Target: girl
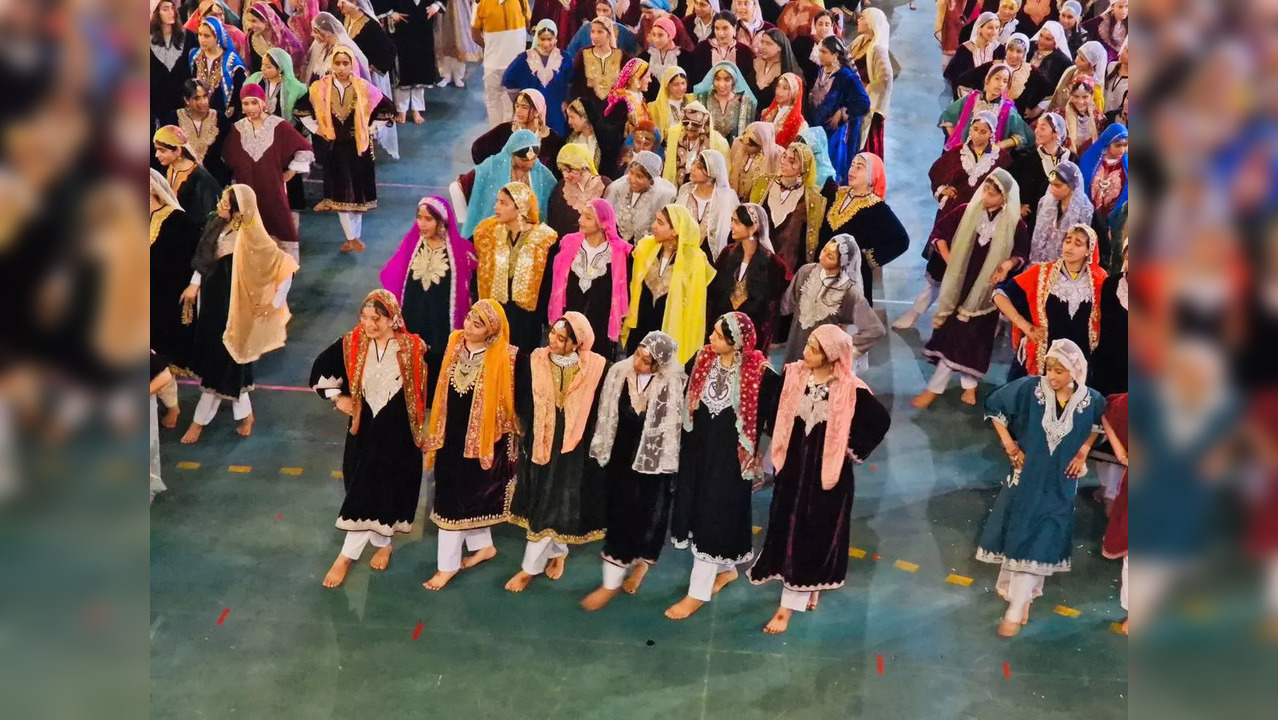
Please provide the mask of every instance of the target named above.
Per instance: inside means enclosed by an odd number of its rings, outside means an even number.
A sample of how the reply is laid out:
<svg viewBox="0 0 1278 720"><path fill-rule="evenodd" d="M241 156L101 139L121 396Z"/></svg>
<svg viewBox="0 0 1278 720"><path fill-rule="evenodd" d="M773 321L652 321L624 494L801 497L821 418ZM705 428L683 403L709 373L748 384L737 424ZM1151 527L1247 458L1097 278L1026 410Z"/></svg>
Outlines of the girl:
<svg viewBox="0 0 1278 720"><path fill-rule="evenodd" d="M503 86L509 90L536 91L544 98L544 114L542 120L549 128L562 137L568 133L568 127L564 107L567 99L571 70L571 60L557 45L558 29L552 20L542 20L534 29L533 35L536 39L532 47L513 61L503 76Z"/></svg>
<svg viewBox="0 0 1278 720"><path fill-rule="evenodd" d="M748 203L738 206L732 213L730 245L719 254L715 266L716 274L707 291L707 317L717 317L732 311L740 311L750 317L761 337L771 338L781 297L786 287L786 267L776 256L769 238L767 214L761 206Z"/></svg>
<svg viewBox="0 0 1278 720"><path fill-rule="evenodd" d="M853 43L849 51L858 75L870 98L870 110L862 120L860 137L857 144L863 151L872 153L881 158L885 158L885 123L893 86L893 71L889 49L890 26L886 15L879 8L867 8L858 16L857 24L859 35Z"/></svg>
<svg viewBox="0 0 1278 720"><path fill-rule="evenodd" d="M752 123L757 113L756 102L747 82L735 64L724 61L716 64L701 82L693 88L697 98L710 112L712 125L717 132L730 142L745 130L746 126Z"/></svg>
<svg viewBox="0 0 1278 720"><path fill-rule="evenodd" d="M585 146L574 144L564 146L558 153L557 166L563 178L551 193L548 203L547 225L562 237L578 229L580 213L584 212L591 201L601 198L610 179L600 176Z"/></svg>
<svg viewBox="0 0 1278 720"><path fill-rule="evenodd" d="M594 328L599 328L602 334L596 341L597 352L610 361L616 358L623 322L629 310L629 272L631 245L622 240L617 232L615 211L606 199L596 198L588 202L578 217L578 231L564 235L560 240L553 265L549 317L562 317L565 311L581 312Z"/></svg>
<svg viewBox="0 0 1278 720"><path fill-rule="evenodd" d="M421 113L425 110L425 88L437 85L441 79L435 52L435 24L440 21L439 13L444 10L442 2L423 2L419 0L392 0L390 12L385 19L396 51L397 62L394 95L398 113L396 123L404 123L410 110L413 124L423 124L425 120Z"/></svg>
<svg viewBox="0 0 1278 720"><path fill-rule="evenodd" d="M861 281L862 253L856 240L849 234L839 234L825 244L816 262L805 265L797 271L781 301L781 314L794 316L785 345L785 363L801 360L814 329L826 323L842 327L853 324L857 331L852 337L854 359L860 369L868 352L885 334L885 329L870 304Z"/></svg>
<svg viewBox="0 0 1278 720"><path fill-rule="evenodd" d="M657 132L664 134L672 127L681 124L683 108L689 101L687 94L689 86L687 73L680 67L672 67L665 70L662 74L656 99L648 105L648 111Z"/></svg>
<svg viewBox="0 0 1278 720"><path fill-rule="evenodd" d="M679 348L679 362L684 363L692 356L705 334L706 318L706 288L715 275L715 271L700 248L700 232L694 217L683 205L670 204L658 211L651 233L636 244L630 284L629 311L624 324L626 352L633 355L643 338L654 330L660 330L675 339Z"/></svg>
<svg viewBox="0 0 1278 720"><path fill-rule="evenodd" d="M792 50L789 39L779 30L773 28L762 32L758 40L752 65L753 72L750 81L750 86L759 107L769 107L773 105L775 96L778 91L777 85L781 77L787 74L800 75L802 70ZM801 97L801 90L799 90L793 97ZM750 0L735 0L739 2Z"/></svg>
<svg viewBox="0 0 1278 720"><path fill-rule="evenodd" d="M827 132L829 158L835 170L837 183L843 184L846 180L848 167L854 154L859 151L862 137L861 126L863 118L871 111L870 98L856 73L849 68L849 55L842 39L832 36L821 41L818 52L821 67L808 98L813 108L812 123L823 127Z"/></svg>

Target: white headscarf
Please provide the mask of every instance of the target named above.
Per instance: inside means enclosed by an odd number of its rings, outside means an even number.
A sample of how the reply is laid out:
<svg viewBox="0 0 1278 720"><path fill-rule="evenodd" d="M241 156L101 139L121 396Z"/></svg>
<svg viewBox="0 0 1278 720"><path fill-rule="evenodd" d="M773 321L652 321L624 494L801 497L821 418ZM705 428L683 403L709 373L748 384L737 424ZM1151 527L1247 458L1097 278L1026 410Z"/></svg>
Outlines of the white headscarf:
<svg viewBox="0 0 1278 720"><path fill-rule="evenodd" d="M863 280L861 272L862 256L859 245L853 236L845 232L832 237L830 241L837 243L840 257L841 273L851 281L852 285L864 294Z"/></svg>
<svg viewBox="0 0 1278 720"><path fill-rule="evenodd" d="M998 22L998 13L987 11L981 13L973 24L971 32L967 41L974 43L982 27L992 21ZM997 36L991 41L996 44L999 44L999 39Z"/></svg>
<svg viewBox="0 0 1278 720"><path fill-rule="evenodd" d="M723 155L720 151L712 149L706 149L701 152L699 157L705 165L709 176L713 180L716 187L730 190L729 180L726 161Z"/></svg>
<svg viewBox="0 0 1278 720"><path fill-rule="evenodd" d="M1056 42L1056 49L1064 53L1066 57L1073 58L1064 28L1059 22L1050 20L1044 23L1038 32L1030 39L1036 42L1041 34L1046 32L1053 36ZM1031 56L1036 52L1036 48L1031 52Z"/></svg>
<svg viewBox="0 0 1278 720"><path fill-rule="evenodd" d="M1088 60L1093 66L1093 75L1097 87L1103 87L1108 63L1108 52L1104 45L1098 41L1088 41L1079 48L1078 53Z"/></svg>
<svg viewBox="0 0 1278 720"><path fill-rule="evenodd" d="M1062 440L1074 429L1074 416L1083 400L1088 397L1088 389L1086 385L1088 363L1085 356L1079 346L1071 340L1062 338L1054 341L1046 353L1047 359L1056 359L1071 375L1075 388L1063 410L1057 416L1057 406L1055 394L1046 376L1041 377L1040 387L1044 397L1051 399L1045 404L1042 425L1046 437L1049 453L1053 453Z"/></svg>
<svg viewBox="0 0 1278 720"><path fill-rule="evenodd" d="M165 176L153 168L150 168L150 192L157 196L164 205L180 210L183 210Z"/></svg>
<svg viewBox="0 0 1278 720"><path fill-rule="evenodd" d="M753 227L756 228L753 234L757 243L771 253L775 254L775 250L770 239L770 221L765 209L760 205L752 203L743 204L753 221Z"/></svg>

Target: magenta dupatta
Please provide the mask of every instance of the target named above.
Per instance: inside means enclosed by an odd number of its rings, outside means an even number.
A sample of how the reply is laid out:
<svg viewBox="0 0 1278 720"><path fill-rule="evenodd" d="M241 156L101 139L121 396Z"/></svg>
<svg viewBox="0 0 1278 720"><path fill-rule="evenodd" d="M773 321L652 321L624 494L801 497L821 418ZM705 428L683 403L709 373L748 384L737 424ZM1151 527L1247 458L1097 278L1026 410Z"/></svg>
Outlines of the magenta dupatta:
<svg viewBox="0 0 1278 720"><path fill-rule="evenodd" d="M617 231L615 211L607 200L597 198L590 201L598 222L611 248L610 271L612 282L612 301L610 310L607 335L610 340L619 341L622 322L629 312L629 281L626 270L626 260L633 247L621 239ZM553 323L563 316L566 300L566 292L571 266L586 236L579 232L566 235L559 242L559 249L553 265L552 287L549 305L549 322Z"/></svg>
<svg viewBox="0 0 1278 720"><path fill-rule="evenodd" d="M962 131L967 128L972 116L976 101L985 90L973 90L965 99L958 119L950 136L946 141L944 148L948 151L958 147L966 141L966 132ZM998 123L995 133L995 143L1006 137L1007 124L1010 113L1015 104L1004 94L1000 99L1000 106L998 114Z"/></svg>
<svg viewBox="0 0 1278 720"><path fill-rule="evenodd" d="M452 310L452 329L461 329L471 306L470 283L477 265L473 245L459 235L453 210L446 199L436 196L428 196L419 201L418 206L426 205L437 213L445 216L448 238L447 246L453 295ZM401 304L413 254L420 240L419 231L415 223L402 239L400 246L381 271L379 277L383 287L392 293Z"/></svg>

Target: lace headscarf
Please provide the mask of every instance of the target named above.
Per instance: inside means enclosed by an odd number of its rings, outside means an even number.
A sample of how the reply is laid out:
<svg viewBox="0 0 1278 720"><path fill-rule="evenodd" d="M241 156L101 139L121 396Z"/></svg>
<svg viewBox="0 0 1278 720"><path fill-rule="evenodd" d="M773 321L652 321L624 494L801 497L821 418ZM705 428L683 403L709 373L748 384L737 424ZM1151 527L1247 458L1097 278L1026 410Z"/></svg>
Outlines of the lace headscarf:
<svg viewBox="0 0 1278 720"><path fill-rule="evenodd" d="M1049 175L1049 181L1058 179L1070 186L1072 193L1063 218L1059 217L1060 210L1058 200L1049 192L1044 194L1038 204L1035 226L1032 235L1029 262L1034 263L1059 259L1061 251L1061 244L1068 229L1077 224L1089 224L1095 210L1083 184L1082 174L1078 166L1068 160L1062 160Z"/></svg>
<svg viewBox="0 0 1278 720"><path fill-rule="evenodd" d="M753 482L762 478L762 464L757 444L758 434L758 412L759 390L763 374L767 368L767 359L756 347L757 338L754 324L746 314L734 311L720 317L714 324L737 351L732 396L738 436L738 455L743 479ZM701 397L713 365L719 362L719 355L707 343L697 354L688 386L687 401L684 412L684 430L693 430L693 417L701 402Z"/></svg>
<svg viewBox="0 0 1278 720"><path fill-rule="evenodd" d="M1041 425L1045 433L1049 454L1053 453L1066 436L1072 432L1074 425L1074 416L1077 412L1082 401L1088 397L1088 389L1086 385L1088 369L1088 362L1081 348L1071 340L1063 338L1054 341L1047 352L1047 358L1056 360L1069 372L1075 388L1062 411L1057 416L1055 393L1045 375L1040 380L1040 386L1043 396L1050 399L1044 409Z"/></svg>
<svg viewBox="0 0 1278 720"><path fill-rule="evenodd" d="M647 387L640 391L633 356L616 364L607 372L600 398L595 434L590 447L590 455L602 466L606 466L610 461L616 434L623 385L629 388L631 407L643 417L643 427L631 469L642 474L665 474L677 472L678 467L686 376L682 363L677 360L677 342L664 332L652 331L640 343L639 348L646 350L652 358L653 372Z"/></svg>

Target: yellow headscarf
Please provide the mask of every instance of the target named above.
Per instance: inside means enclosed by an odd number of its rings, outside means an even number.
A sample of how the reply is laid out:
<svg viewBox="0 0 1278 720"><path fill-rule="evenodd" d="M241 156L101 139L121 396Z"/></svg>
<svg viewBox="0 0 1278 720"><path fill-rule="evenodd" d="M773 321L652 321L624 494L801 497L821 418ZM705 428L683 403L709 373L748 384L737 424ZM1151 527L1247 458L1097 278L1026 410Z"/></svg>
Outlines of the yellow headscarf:
<svg viewBox="0 0 1278 720"><path fill-rule="evenodd" d="M537 225L540 221L540 211L537 199L532 189L522 182L511 182L502 187L502 191L508 192L519 211L521 217L527 225Z"/></svg>
<svg viewBox="0 0 1278 720"><path fill-rule="evenodd" d="M592 176L599 174L594 162L593 154L586 146L579 143L568 143L563 146L556 157L557 166L579 169L587 169Z"/></svg>
<svg viewBox="0 0 1278 720"><path fill-rule="evenodd" d="M690 210L681 205L671 204L662 208L679 237L661 330L677 340L679 363L686 363L703 345L706 334L706 289L716 272L700 248L701 239L699 225ZM634 254L634 265L631 281L630 310L625 322L625 333L637 326L640 301L644 280L652 263L658 260L662 245L656 238L650 235L638 242Z"/></svg>
<svg viewBox="0 0 1278 720"><path fill-rule="evenodd" d="M659 91L655 101L649 104L649 113L658 131L664 136L674 121L669 111L669 100L668 87L670 82L677 76L682 75L687 79L687 73L681 68L677 66L667 67L663 73L659 85ZM689 3L689 11L691 12L692 3Z"/></svg>

